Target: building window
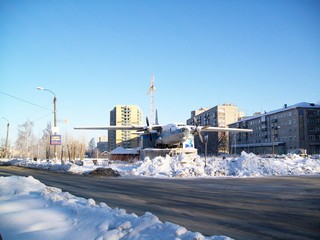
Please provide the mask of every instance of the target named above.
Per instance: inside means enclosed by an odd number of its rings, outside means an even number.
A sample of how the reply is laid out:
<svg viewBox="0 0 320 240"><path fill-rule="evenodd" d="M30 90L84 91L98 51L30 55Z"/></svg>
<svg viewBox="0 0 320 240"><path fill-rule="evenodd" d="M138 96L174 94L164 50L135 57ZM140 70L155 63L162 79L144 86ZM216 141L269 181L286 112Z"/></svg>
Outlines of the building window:
<svg viewBox="0 0 320 240"><path fill-rule="evenodd" d="M309 140L312 140L310 141L315 140L315 135L309 135Z"/></svg>
<svg viewBox="0 0 320 240"><path fill-rule="evenodd" d="M210 121L209 117L210 117L209 113L205 113L204 118L204 125L210 125Z"/></svg>
<svg viewBox="0 0 320 240"><path fill-rule="evenodd" d="M309 126L308 130L311 131L316 131L316 126Z"/></svg>
<svg viewBox="0 0 320 240"><path fill-rule="evenodd" d="M308 123L313 124L317 123L315 122L317 121L313 118L309 118L311 119L308 119Z"/></svg>

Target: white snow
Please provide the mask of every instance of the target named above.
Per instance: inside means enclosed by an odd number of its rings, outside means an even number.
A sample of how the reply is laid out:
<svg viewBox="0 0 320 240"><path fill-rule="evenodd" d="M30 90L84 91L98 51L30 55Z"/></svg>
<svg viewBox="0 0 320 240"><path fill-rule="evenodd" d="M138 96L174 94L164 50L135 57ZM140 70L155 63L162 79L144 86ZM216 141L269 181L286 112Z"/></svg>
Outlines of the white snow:
<svg viewBox="0 0 320 240"><path fill-rule="evenodd" d="M153 213L147 213L139 217L134 214L127 214L124 209L112 209L105 203L96 204L93 199L80 198L56 188L46 186L32 177L23 177L13 176L11 177L0 177L0 233L5 240L10 239L93 239L101 240L106 239L220 239L231 239L224 236L217 236L205 237L199 233L190 232L183 227L168 222L162 223ZM206 167L204 158L190 158L184 155L173 157L158 157L134 163L112 162L106 159L98 160L96 165L90 158L82 161L83 166L68 162L64 164L49 162L42 160L37 161L25 159L1 160L7 164L80 174L87 173L99 167L111 168L118 171L122 176L173 177L246 177L320 174L320 162L319 155L314 157L301 157L297 155L286 155L268 158L242 152L241 156L224 158L220 157L211 157L206 160Z"/></svg>
<svg viewBox="0 0 320 240"><path fill-rule="evenodd" d="M124 209L112 209L105 203L100 203L98 206L93 199L87 199L76 197L66 192L62 192L61 189L46 186L31 176L27 177L12 176L10 177L0 177L0 233L5 240L12 239L52 240L61 239L95 239L99 240L134 239L197 239L195 240L210 239L221 240L230 238L223 236L217 236L205 237L201 234L188 231L183 227L167 222L163 223L154 215L148 212L139 217L134 214L127 214Z"/></svg>
<svg viewBox="0 0 320 240"><path fill-rule="evenodd" d="M263 157L250 153L242 152L240 156L236 157L213 157L207 158L206 163L203 157L190 158L185 155L179 155L175 157L158 157L151 159L147 157L143 160L133 163L129 163L117 161L110 161L107 159L97 160L97 165L90 159L86 159L82 161L82 166L69 162L62 164L60 162L54 164L52 161L40 160L35 161L30 159L17 160L19 159L10 160L6 160L8 164L25 167L46 169L52 171L67 172L79 174L83 174L91 171L99 167L111 168L118 171L121 176L137 176L160 177L227 177L225 176L236 177L280 176L291 175L307 175L320 173L320 162L319 155L312 157L300 157L299 155L291 154L272 157Z"/></svg>

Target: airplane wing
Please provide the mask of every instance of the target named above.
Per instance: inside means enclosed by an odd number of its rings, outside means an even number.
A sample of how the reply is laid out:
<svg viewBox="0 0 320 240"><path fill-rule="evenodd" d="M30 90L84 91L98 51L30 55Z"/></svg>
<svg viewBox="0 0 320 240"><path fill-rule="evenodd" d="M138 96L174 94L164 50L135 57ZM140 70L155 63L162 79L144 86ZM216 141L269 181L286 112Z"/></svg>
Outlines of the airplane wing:
<svg viewBox="0 0 320 240"><path fill-rule="evenodd" d="M203 127L202 131L207 132L224 132L222 131L229 132L251 132L254 130L250 129L247 129L233 128L216 127Z"/></svg>
<svg viewBox="0 0 320 240"><path fill-rule="evenodd" d="M148 131L148 129L159 131L161 131L162 127L161 125L154 125L147 127L149 126L131 125L129 126L88 126L74 127L75 130L133 130L139 132Z"/></svg>
<svg viewBox="0 0 320 240"><path fill-rule="evenodd" d="M88 126L74 127L75 130L127 130L144 131L145 129L145 127L143 126L138 126L133 125L129 126Z"/></svg>
<svg viewBox="0 0 320 240"><path fill-rule="evenodd" d="M190 127L196 131L198 130L196 129L200 129L201 132L251 132L253 131L252 129L248 129L232 128L219 127L203 126L197 126L199 127L193 126L188 126Z"/></svg>

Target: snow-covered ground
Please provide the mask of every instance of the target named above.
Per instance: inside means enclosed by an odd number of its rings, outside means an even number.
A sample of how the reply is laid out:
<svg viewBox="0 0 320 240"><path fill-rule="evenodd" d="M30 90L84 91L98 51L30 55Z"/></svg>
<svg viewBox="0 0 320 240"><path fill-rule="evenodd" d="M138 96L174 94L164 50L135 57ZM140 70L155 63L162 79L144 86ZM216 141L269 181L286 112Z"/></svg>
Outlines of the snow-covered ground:
<svg viewBox="0 0 320 240"><path fill-rule="evenodd" d="M68 162L62 165L60 161L53 163L53 161L24 159L3 160L8 164L18 166L46 169L52 171L67 172L79 174L88 173L99 167L110 168L119 172L121 176L137 176L160 177L224 177L228 176L233 177L247 177L270 176L301 175L320 174L320 162L319 155L304 158L294 154L283 155L275 157L263 157L250 153L242 152L241 156L235 157L208 157L205 163L204 157L190 158L185 155L179 155L175 157L157 157L153 159L146 158L142 161L131 163L112 161L105 159L94 161L96 160L86 159L82 161L80 166L80 161L76 162L77 164Z"/></svg>
<svg viewBox="0 0 320 240"><path fill-rule="evenodd" d="M124 209L112 209L105 203L96 204L93 199L80 198L56 188L46 186L32 177L23 177L13 176L11 177L0 177L0 233L5 240L10 239L111 239L221 239L230 239L224 236L217 236L205 237L200 233L191 232L183 227L168 222L162 223L153 213L147 213L139 217L134 214L127 214ZM318 156L304 158L297 155L286 155L275 158L265 158L244 152L238 157L232 158L212 157L207 159L206 164L204 158L191 159L182 155L175 157L159 157L134 163L112 162L105 160L98 160L96 166L92 160L87 159L81 162L83 166L69 162L64 164L38 160L38 161L23 159L2 160L2 163L19 166L47 169L53 171L69 172L79 174L85 174L99 167L110 168L117 171L123 176L174 177L249 177L283 175L293 175L320 174L320 160Z"/></svg>
<svg viewBox="0 0 320 240"><path fill-rule="evenodd" d="M231 238L221 236L204 237L202 234L188 231L183 227L168 222L162 223L156 216L151 213L147 213L139 217L134 214L127 214L124 209L111 209L107 204L103 203L97 205L93 199L87 199L76 197L57 188L49 187L30 176L24 177L13 176L11 177L0 177L0 233L4 240L16 239L31 240L82 239L86 240L90 239L105 240L128 239L208 239L222 240Z"/></svg>

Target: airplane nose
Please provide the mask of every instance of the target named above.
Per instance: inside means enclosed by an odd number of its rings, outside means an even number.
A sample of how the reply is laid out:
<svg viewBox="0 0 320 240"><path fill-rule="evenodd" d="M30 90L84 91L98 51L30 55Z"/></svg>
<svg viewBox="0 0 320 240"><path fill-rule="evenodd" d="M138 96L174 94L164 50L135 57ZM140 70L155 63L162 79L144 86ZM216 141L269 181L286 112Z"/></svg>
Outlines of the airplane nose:
<svg viewBox="0 0 320 240"><path fill-rule="evenodd" d="M188 136L190 131L189 130L188 128L181 128L180 131L185 135L183 136Z"/></svg>

